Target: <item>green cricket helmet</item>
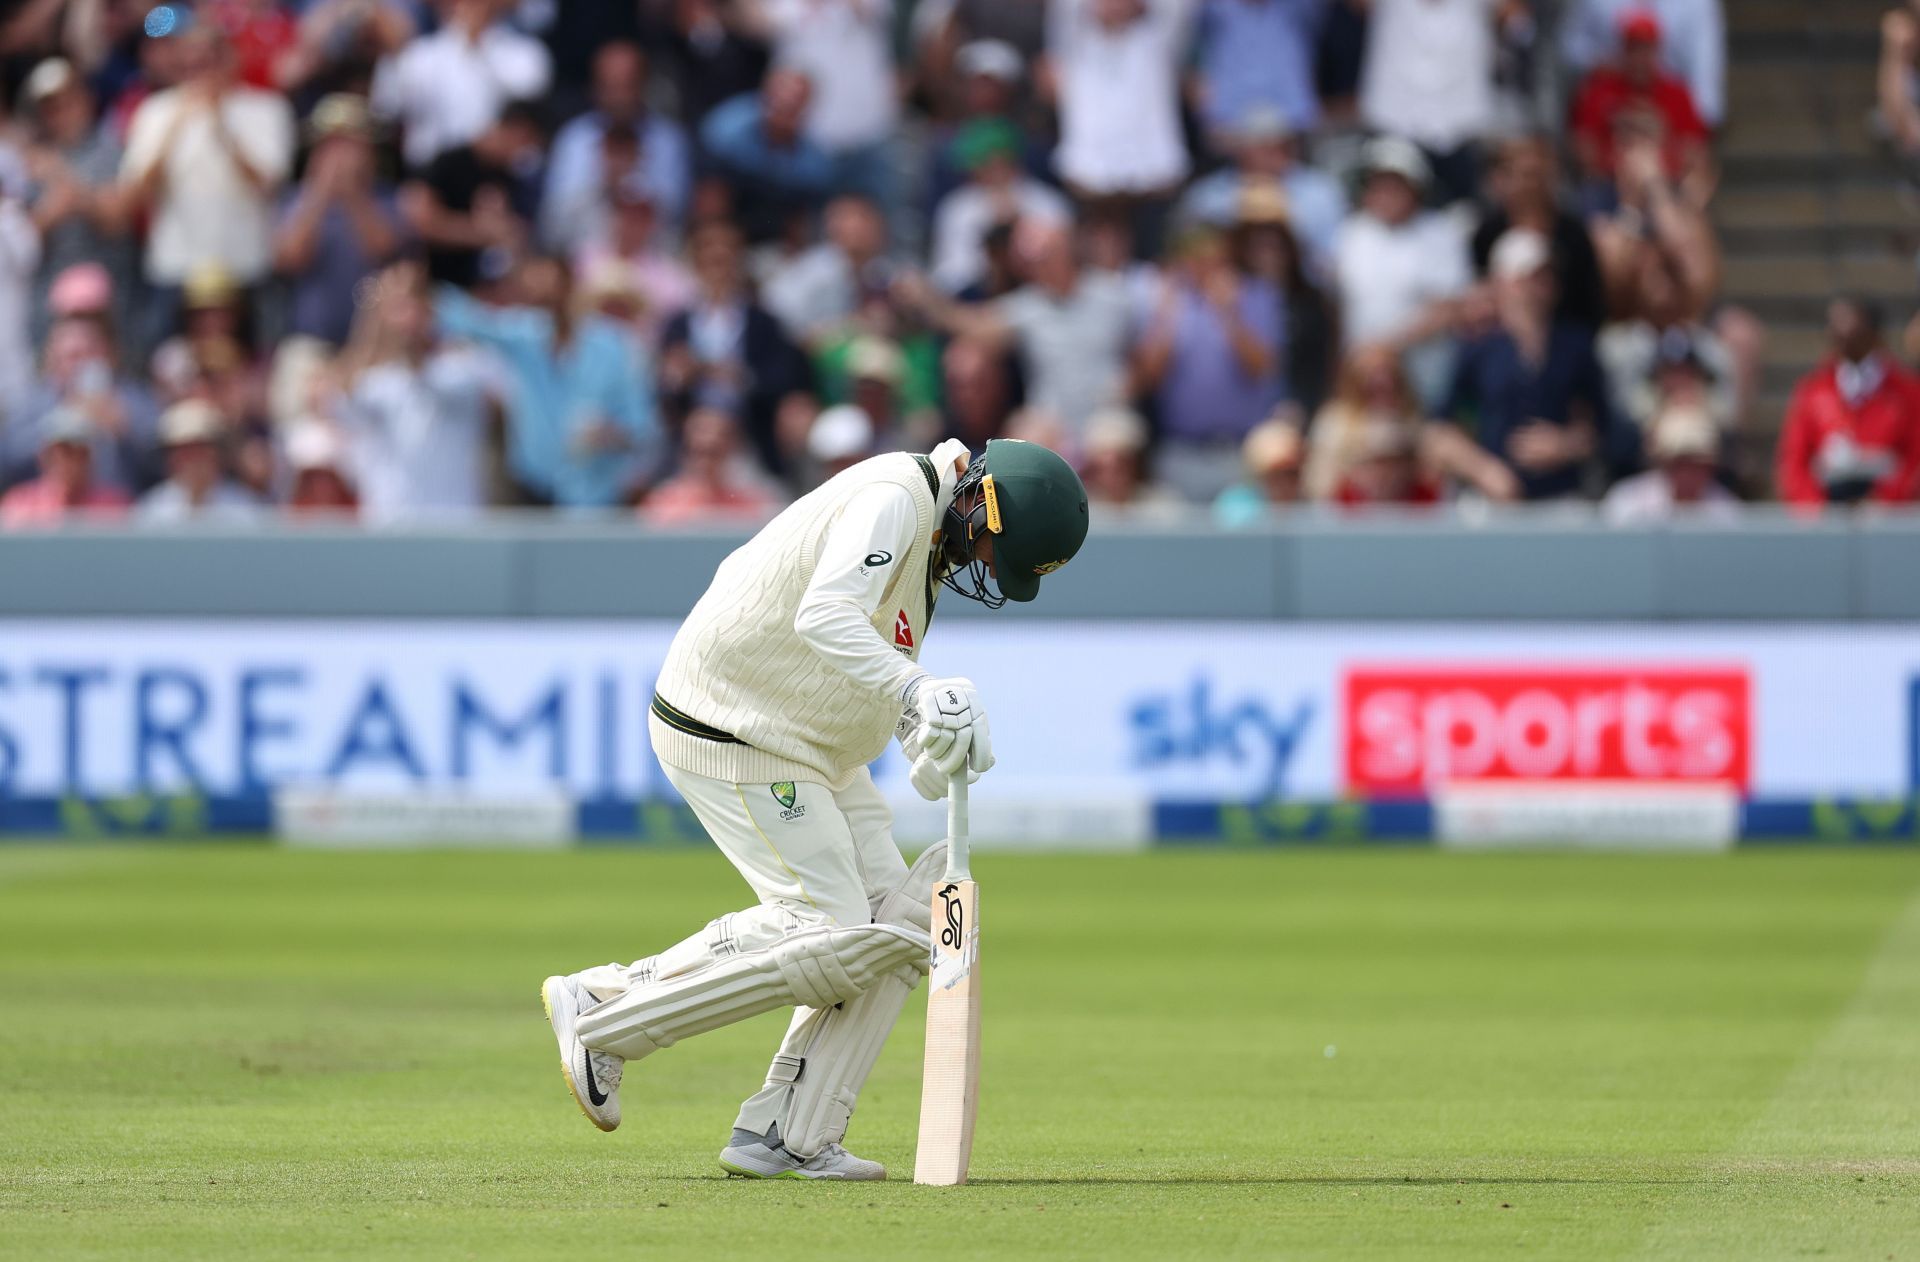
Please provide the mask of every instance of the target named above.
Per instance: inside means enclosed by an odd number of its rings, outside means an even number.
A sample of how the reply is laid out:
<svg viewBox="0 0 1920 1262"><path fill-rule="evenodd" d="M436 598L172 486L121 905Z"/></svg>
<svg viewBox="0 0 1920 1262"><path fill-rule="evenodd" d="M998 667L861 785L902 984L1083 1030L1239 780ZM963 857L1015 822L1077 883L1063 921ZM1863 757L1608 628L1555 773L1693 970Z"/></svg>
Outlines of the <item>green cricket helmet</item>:
<svg viewBox="0 0 1920 1262"><path fill-rule="evenodd" d="M957 484L954 499L943 517L942 549L947 569L942 581L957 593L996 609L1009 600L1028 602L1037 597L1041 578L1066 564L1080 550L1088 530L1088 500L1082 481L1064 458L1044 446L1019 440L995 439L973 460ZM992 536L994 592L990 586L988 566L978 555L977 541L984 535Z"/></svg>

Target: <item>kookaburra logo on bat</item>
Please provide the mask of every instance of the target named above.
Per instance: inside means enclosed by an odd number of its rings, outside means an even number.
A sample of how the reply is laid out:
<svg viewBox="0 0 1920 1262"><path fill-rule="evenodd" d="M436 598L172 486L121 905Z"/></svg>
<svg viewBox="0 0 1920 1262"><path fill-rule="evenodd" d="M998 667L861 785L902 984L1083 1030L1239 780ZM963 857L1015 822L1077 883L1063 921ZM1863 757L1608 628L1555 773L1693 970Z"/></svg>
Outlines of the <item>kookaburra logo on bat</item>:
<svg viewBox="0 0 1920 1262"><path fill-rule="evenodd" d="M958 949L964 939L964 904L956 897L958 890L957 884L950 883L938 892L943 904L946 923L941 934L941 944L950 949Z"/></svg>

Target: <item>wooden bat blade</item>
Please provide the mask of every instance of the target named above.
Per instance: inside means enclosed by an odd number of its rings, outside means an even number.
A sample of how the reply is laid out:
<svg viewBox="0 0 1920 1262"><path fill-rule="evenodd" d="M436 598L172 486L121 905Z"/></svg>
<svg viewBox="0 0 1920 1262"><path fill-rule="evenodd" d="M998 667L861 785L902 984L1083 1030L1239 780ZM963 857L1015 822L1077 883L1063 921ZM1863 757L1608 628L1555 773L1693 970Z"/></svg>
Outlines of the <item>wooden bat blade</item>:
<svg viewBox="0 0 1920 1262"><path fill-rule="evenodd" d="M966 1182L973 1138L978 1096L980 1029L980 996L978 970L978 890L975 881L967 880L937 884L932 901L933 965L930 976L923 1089L914 1180L917 1184L952 1185Z"/></svg>

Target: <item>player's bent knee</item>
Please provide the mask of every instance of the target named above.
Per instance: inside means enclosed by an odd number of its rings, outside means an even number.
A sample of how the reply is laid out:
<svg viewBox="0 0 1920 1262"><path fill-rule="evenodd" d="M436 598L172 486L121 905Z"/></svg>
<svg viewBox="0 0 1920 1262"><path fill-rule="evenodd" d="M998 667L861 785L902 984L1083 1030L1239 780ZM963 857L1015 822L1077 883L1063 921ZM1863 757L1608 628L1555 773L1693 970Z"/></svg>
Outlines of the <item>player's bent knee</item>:
<svg viewBox="0 0 1920 1262"><path fill-rule="evenodd" d="M585 1046L633 1060L685 1038L781 1007L827 1008L849 1001L904 967L925 968L932 946L925 932L909 926L869 924L844 928L815 925L794 930L767 947L737 951L709 951L707 963L687 971L661 975L582 1014L577 1029Z"/></svg>
<svg viewBox="0 0 1920 1262"><path fill-rule="evenodd" d="M874 922L912 927L923 933L930 932L932 889L945 870L948 848L947 842L943 839L930 847L918 857L898 883L876 893L871 901Z"/></svg>

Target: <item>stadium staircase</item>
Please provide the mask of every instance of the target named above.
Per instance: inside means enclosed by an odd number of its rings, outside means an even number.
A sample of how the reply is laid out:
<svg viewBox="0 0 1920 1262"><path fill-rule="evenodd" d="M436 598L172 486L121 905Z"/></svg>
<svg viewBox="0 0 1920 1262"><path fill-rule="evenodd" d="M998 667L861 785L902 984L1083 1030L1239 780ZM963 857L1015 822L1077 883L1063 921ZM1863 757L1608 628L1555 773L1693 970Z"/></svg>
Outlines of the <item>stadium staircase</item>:
<svg viewBox="0 0 1920 1262"><path fill-rule="evenodd" d="M1877 137L1872 118L1880 18L1894 0L1726 0L1730 47L1727 127L1721 152L1722 179L1713 209L1725 252L1724 297L1758 314L1768 327L1766 366L1754 429L1769 435L1777 430L1795 382L1823 353L1824 302L1837 291L1861 292L1884 301L1893 337L1914 308L1920 207Z"/></svg>

